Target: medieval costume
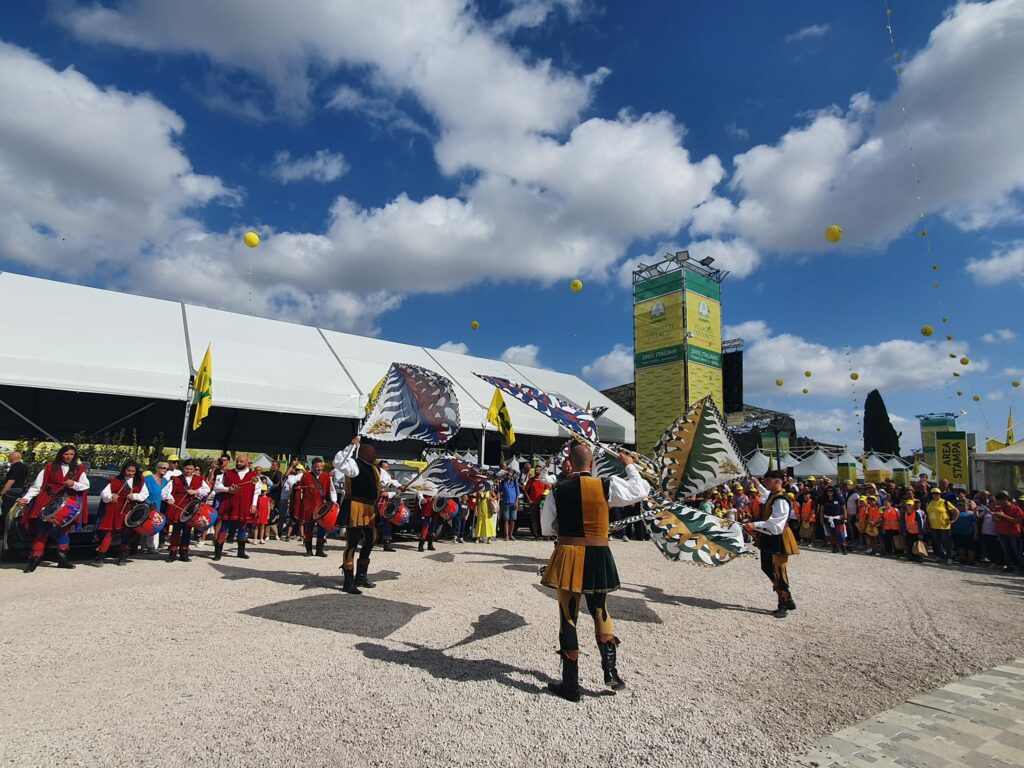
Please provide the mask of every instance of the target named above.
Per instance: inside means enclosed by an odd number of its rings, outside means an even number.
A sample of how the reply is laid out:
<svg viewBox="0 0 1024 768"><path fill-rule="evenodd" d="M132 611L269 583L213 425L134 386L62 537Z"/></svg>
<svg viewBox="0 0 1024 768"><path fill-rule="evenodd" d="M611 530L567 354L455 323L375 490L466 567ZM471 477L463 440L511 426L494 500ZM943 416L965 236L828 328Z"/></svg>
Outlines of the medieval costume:
<svg viewBox="0 0 1024 768"><path fill-rule="evenodd" d="M325 551L326 537L330 532L315 522L314 517L326 501L336 504L338 499L336 489L330 473L323 471L323 463L318 461L313 463L314 471L306 471L299 475L293 475L286 480L290 489L289 501L292 516L300 525L305 544L306 556L314 555L312 539L315 528L317 536L316 557L328 557Z"/></svg>
<svg viewBox="0 0 1024 768"><path fill-rule="evenodd" d="M376 454L374 445L360 444L357 437L352 445L336 454L332 465L345 476L345 494L342 518L347 519L346 542L342 566L344 573L343 591L352 594L362 594L357 587L372 588L376 586L367 577L370 555L376 538L377 508L381 484L380 471L375 464ZM359 550L359 557L356 563L356 550ZM358 448L358 457L352 456Z"/></svg>
<svg viewBox="0 0 1024 768"><path fill-rule="evenodd" d="M260 491L257 474L243 460L236 463L236 468L227 470L217 477L214 488L215 493L225 494L219 508L219 519L222 523L216 539L214 560L221 560L223 547L229 535L237 534L237 557L245 559L249 557L246 553L247 525L254 512Z"/></svg>
<svg viewBox="0 0 1024 768"><path fill-rule="evenodd" d="M757 482L758 496L760 503L752 524L755 534L755 544L760 549L761 569L771 581L778 598L778 607L774 614L778 618L786 617L788 610L796 610L796 605L792 598L788 575L788 558L799 553L799 548L791 529L787 524L791 509L791 502L783 491L770 492ZM784 474L780 469L765 474L766 478L784 478Z"/></svg>
<svg viewBox="0 0 1024 768"><path fill-rule="evenodd" d="M177 558L184 562L190 562L189 552L191 540L191 527L181 522L182 513L188 505L206 498L211 490L200 474L194 473L190 475L182 474L174 475L162 491L165 503L167 525L173 525L170 541L167 562L174 562ZM186 462L186 468L195 466L190 462Z"/></svg>
<svg viewBox="0 0 1024 768"><path fill-rule="evenodd" d="M24 572L33 572L43 557L47 540L52 539L55 545L59 568L73 569L74 565L67 559L70 547L70 538L66 527L57 527L41 519L41 514L45 506L58 495L67 494L69 503L82 505L82 523L87 522L87 492L90 486L85 467L78 462L76 450L70 446L62 446L54 461L46 464L20 501L24 504L34 501L24 514L23 522L26 532L32 539L30 555Z"/></svg>
<svg viewBox="0 0 1024 768"><path fill-rule="evenodd" d="M109 483L100 493L100 499L105 505L104 511L97 527L97 545L93 565L100 566L106 556L115 534L119 534L120 540L118 565L126 565L131 548L141 540L126 524L127 515L130 509L137 504L146 502L149 497L149 491L144 478L133 461L123 467L120 476L111 479ZM125 471L130 467L135 467L135 474L128 476Z"/></svg>
<svg viewBox="0 0 1024 768"><path fill-rule="evenodd" d="M559 610L559 652L562 663L562 683L551 687L556 694L572 701L579 701L577 619L581 597L585 596L588 609L593 619L606 684L616 690L625 687L616 670L616 647L619 643L606 602L607 593L620 588L618 573L609 546L609 508L626 506L643 500L650 492L650 486L641 476L635 464L626 464L624 478L614 477L604 480L591 476L588 466L556 484L544 504L541 521L543 535L557 535L557 542L542 579L543 585L557 590Z"/></svg>

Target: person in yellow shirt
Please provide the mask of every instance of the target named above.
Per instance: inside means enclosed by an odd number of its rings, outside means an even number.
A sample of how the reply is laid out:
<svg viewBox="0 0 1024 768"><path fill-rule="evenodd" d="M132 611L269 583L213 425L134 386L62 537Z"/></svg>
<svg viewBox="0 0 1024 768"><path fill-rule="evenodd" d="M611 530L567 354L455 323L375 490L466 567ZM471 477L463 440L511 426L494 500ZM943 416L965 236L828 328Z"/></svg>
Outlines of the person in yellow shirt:
<svg viewBox="0 0 1024 768"><path fill-rule="evenodd" d="M951 526L959 515L959 509L943 497L939 488L932 488L931 493L931 499L927 506L926 512L934 556L940 560L945 559L947 565L952 565L952 545Z"/></svg>
<svg viewBox="0 0 1024 768"><path fill-rule="evenodd" d="M869 555L880 555L881 551L879 545L879 535L881 531L882 517L882 513L875 495L868 496L864 515L864 532Z"/></svg>

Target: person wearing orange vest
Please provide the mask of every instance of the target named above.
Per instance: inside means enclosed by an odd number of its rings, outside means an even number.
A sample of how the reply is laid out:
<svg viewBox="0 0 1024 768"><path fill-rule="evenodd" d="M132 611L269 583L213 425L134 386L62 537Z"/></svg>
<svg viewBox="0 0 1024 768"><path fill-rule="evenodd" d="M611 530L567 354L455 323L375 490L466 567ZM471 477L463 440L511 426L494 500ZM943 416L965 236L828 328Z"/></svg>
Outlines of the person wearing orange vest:
<svg viewBox="0 0 1024 768"><path fill-rule="evenodd" d="M810 546L813 544L814 532L814 528L816 521L815 506L814 501L810 494L806 492L802 492L798 498L797 505L797 512L800 525L800 544Z"/></svg>
<svg viewBox="0 0 1024 768"><path fill-rule="evenodd" d="M890 556L894 554L895 550L895 537L900 534L900 511L892 506L888 497L882 502L881 513L882 523L881 523L883 542L883 556Z"/></svg>
<svg viewBox="0 0 1024 768"><path fill-rule="evenodd" d="M904 539L904 556L919 563L923 561L922 557L914 552L914 546L918 541L922 541L925 529L925 515L918 505L916 499L908 499L904 504L904 509L901 515L901 529Z"/></svg>
<svg viewBox="0 0 1024 768"><path fill-rule="evenodd" d="M864 521L862 525L868 549L867 554L872 555L881 554L878 544L881 530L882 514L878 504L878 497L869 494L864 512Z"/></svg>

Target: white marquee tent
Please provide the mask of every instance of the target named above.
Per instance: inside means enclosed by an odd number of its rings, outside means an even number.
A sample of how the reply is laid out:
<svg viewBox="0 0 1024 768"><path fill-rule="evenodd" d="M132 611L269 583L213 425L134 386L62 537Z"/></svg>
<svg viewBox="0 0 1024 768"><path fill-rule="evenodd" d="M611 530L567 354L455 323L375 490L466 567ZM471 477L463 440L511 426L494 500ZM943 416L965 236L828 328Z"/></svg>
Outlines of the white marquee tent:
<svg viewBox="0 0 1024 768"><path fill-rule="evenodd" d="M817 478L824 477L837 478L837 465L835 460L829 457L822 450L818 449L807 456L794 467L794 475L798 478L804 478L812 476Z"/></svg>

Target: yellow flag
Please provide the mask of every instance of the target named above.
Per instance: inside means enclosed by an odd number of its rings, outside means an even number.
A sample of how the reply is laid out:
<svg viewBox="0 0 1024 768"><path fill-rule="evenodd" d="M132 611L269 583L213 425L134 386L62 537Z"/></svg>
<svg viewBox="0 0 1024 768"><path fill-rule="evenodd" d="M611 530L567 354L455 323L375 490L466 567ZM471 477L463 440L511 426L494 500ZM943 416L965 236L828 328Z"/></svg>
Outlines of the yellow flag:
<svg viewBox="0 0 1024 768"><path fill-rule="evenodd" d="M1014 430L1014 425L1012 411L1012 405L1009 411L1006 438L1007 445L1011 445L1015 443Z"/></svg>
<svg viewBox="0 0 1024 768"><path fill-rule="evenodd" d="M914 463L913 468L914 478L918 478L921 472L921 467L920 456L914 454Z"/></svg>
<svg viewBox="0 0 1024 768"><path fill-rule="evenodd" d="M500 390L496 388L489 408L487 414L487 420L496 427L503 437L503 446L510 447L516 440L511 419L504 401Z"/></svg>
<svg viewBox="0 0 1024 768"><path fill-rule="evenodd" d="M212 390L213 386L212 375L212 368L211 345L208 346L201 364L197 372L194 383L194 395L196 406L193 421L193 429L197 431L212 406Z"/></svg>
<svg viewBox="0 0 1024 768"><path fill-rule="evenodd" d="M365 410L364 417L368 417L378 397L386 379L386 375L381 378L373 388L370 394Z"/></svg>
<svg viewBox="0 0 1024 768"><path fill-rule="evenodd" d="M1007 445L997 440L991 438L986 440L986 452L993 452L1007 447Z"/></svg>

